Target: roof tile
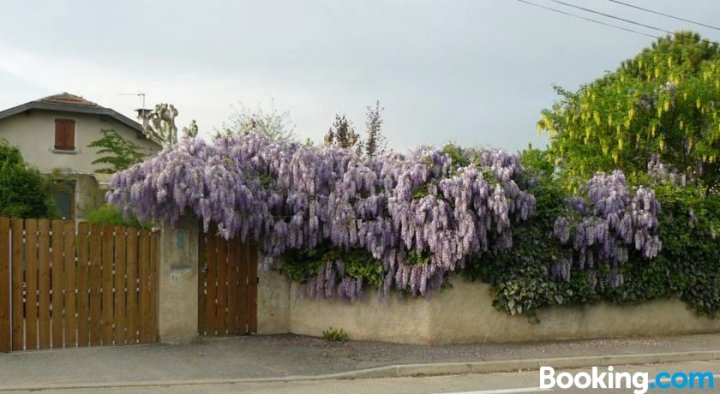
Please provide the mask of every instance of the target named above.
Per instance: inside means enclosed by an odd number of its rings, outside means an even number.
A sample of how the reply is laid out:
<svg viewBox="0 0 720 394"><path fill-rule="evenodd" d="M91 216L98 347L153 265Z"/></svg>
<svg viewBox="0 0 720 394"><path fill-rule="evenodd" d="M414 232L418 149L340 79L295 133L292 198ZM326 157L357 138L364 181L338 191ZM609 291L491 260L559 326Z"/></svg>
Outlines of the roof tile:
<svg viewBox="0 0 720 394"><path fill-rule="evenodd" d="M45 97L37 100L41 102L51 103L64 104L86 106L91 106L98 107L99 105L93 102L87 100L80 96L75 95L64 92L63 93Z"/></svg>

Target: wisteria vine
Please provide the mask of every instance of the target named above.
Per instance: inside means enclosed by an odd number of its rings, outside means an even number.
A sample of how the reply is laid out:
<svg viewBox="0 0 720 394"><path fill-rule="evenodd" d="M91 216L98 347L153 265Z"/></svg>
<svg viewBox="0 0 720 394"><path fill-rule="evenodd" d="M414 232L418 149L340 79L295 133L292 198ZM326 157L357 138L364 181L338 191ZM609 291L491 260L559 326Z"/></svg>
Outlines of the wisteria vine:
<svg viewBox="0 0 720 394"><path fill-rule="evenodd" d="M592 269L601 264L606 268L605 284L614 287L622 286L623 282L622 265L629 259L629 249L635 248L646 260L656 257L662 245L657 234L659 222L657 217L660 206L652 190L644 187L638 187L634 194L627 189L625 177L621 171L616 171L611 174L597 173L586 185L587 199L576 197L570 201L572 217L559 216L554 224L554 234L562 244L570 246L572 251L553 265L552 272L558 278L569 280L573 266L580 269ZM602 278L597 277L597 270L593 270L593 286Z"/></svg>
<svg viewBox="0 0 720 394"><path fill-rule="evenodd" d="M108 201L143 220L176 222L183 213L193 213L201 219L207 232L215 222L224 238L238 237L258 241L265 256L264 267L272 267L278 258L290 250L315 247L326 242L340 249L363 248L383 264L384 273L380 289L386 296L392 289L425 295L441 286L449 273L463 267L471 256L492 249L504 249L512 246L512 223L526 220L535 208L535 197L520 188L517 181L523 171L518 157L499 150L420 148L408 154L390 153L376 159L360 158L348 150L304 146L300 144L270 141L257 132L242 136L223 136L211 143L192 138L183 140L144 162L116 174L112 179ZM309 293L328 297L338 295L352 300L362 294L367 283L346 273L341 258L326 264L306 285Z"/></svg>

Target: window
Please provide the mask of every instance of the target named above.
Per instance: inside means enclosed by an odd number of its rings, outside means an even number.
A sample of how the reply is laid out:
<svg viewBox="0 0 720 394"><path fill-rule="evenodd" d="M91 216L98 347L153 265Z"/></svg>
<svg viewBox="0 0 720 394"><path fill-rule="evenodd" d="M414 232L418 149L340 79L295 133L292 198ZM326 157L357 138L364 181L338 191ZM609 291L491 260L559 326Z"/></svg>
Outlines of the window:
<svg viewBox="0 0 720 394"><path fill-rule="evenodd" d="M57 150L75 150L75 121L67 119L55 119L55 143L54 148Z"/></svg>

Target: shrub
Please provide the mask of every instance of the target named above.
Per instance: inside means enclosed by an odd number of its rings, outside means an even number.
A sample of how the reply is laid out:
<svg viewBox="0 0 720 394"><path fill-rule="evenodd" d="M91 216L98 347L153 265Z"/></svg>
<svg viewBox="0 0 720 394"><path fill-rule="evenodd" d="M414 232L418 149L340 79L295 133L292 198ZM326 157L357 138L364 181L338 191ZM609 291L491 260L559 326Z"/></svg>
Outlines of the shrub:
<svg viewBox="0 0 720 394"><path fill-rule="evenodd" d="M331 327L329 329L322 332L322 336L325 340L333 342L344 342L348 341L349 337L344 331L343 329L335 329Z"/></svg>
<svg viewBox="0 0 720 394"><path fill-rule="evenodd" d="M30 167L25 163L19 150L15 147L8 145L6 141L0 140L0 216L25 218L32 217L54 217L58 213L51 192L51 183L36 170Z"/></svg>
<svg viewBox="0 0 720 394"><path fill-rule="evenodd" d="M90 211L86 215L86 221L91 224L133 227L138 228L151 228L153 223L147 222L141 223L137 218L131 215L129 218L126 218L122 211L111 205L104 204Z"/></svg>

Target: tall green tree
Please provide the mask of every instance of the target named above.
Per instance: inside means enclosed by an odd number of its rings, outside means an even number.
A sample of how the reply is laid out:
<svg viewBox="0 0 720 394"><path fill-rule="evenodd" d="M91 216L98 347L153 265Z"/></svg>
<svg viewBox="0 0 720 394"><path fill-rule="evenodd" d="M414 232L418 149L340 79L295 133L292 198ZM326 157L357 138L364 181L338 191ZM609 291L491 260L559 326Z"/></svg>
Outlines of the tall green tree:
<svg viewBox="0 0 720 394"><path fill-rule="evenodd" d="M101 131L103 137L90 143L88 147L99 148L97 154L102 156L92 162L92 164L99 164L108 166L96 170L97 173L112 174L119 171L124 170L142 161L146 155L141 147L132 142L125 139L114 130L109 130L105 129Z"/></svg>
<svg viewBox="0 0 720 394"><path fill-rule="evenodd" d="M36 170L30 167L25 163L19 150L15 147L9 145L5 140L0 140L0 216L13 217L53 217L57 210L52 199L50 183Z"/></svg>
<svg viewBox="0 0 720 394"><path fill-rule="evenodd" d="M374 158L383 153L386 147L386 141L385 137L382 133L383 120L382 117L382 111L384 111L384 107L381 107L379 100L375 102L375 106L368 106L366 116L366 127L367 137L363 145L364 152L369 158Z"/></svg>
<svg viewBox="0 0 720 394"><path fill-rule="evenodd" d="M556 88L561 99L550 108L543 111L537 127L550 135L550 154L561 171L571 179L587 178L597 171L608 171L618 167L630 175L646 171L648 162L655 154L663 162L690 178L696 179L709 191L720 185L718 162L720 157L720 52L718 44L701 38L697 33L680 32L660 39L631 59L625 61L614 71L591 83L582 86L575 92Z"/></svg>

